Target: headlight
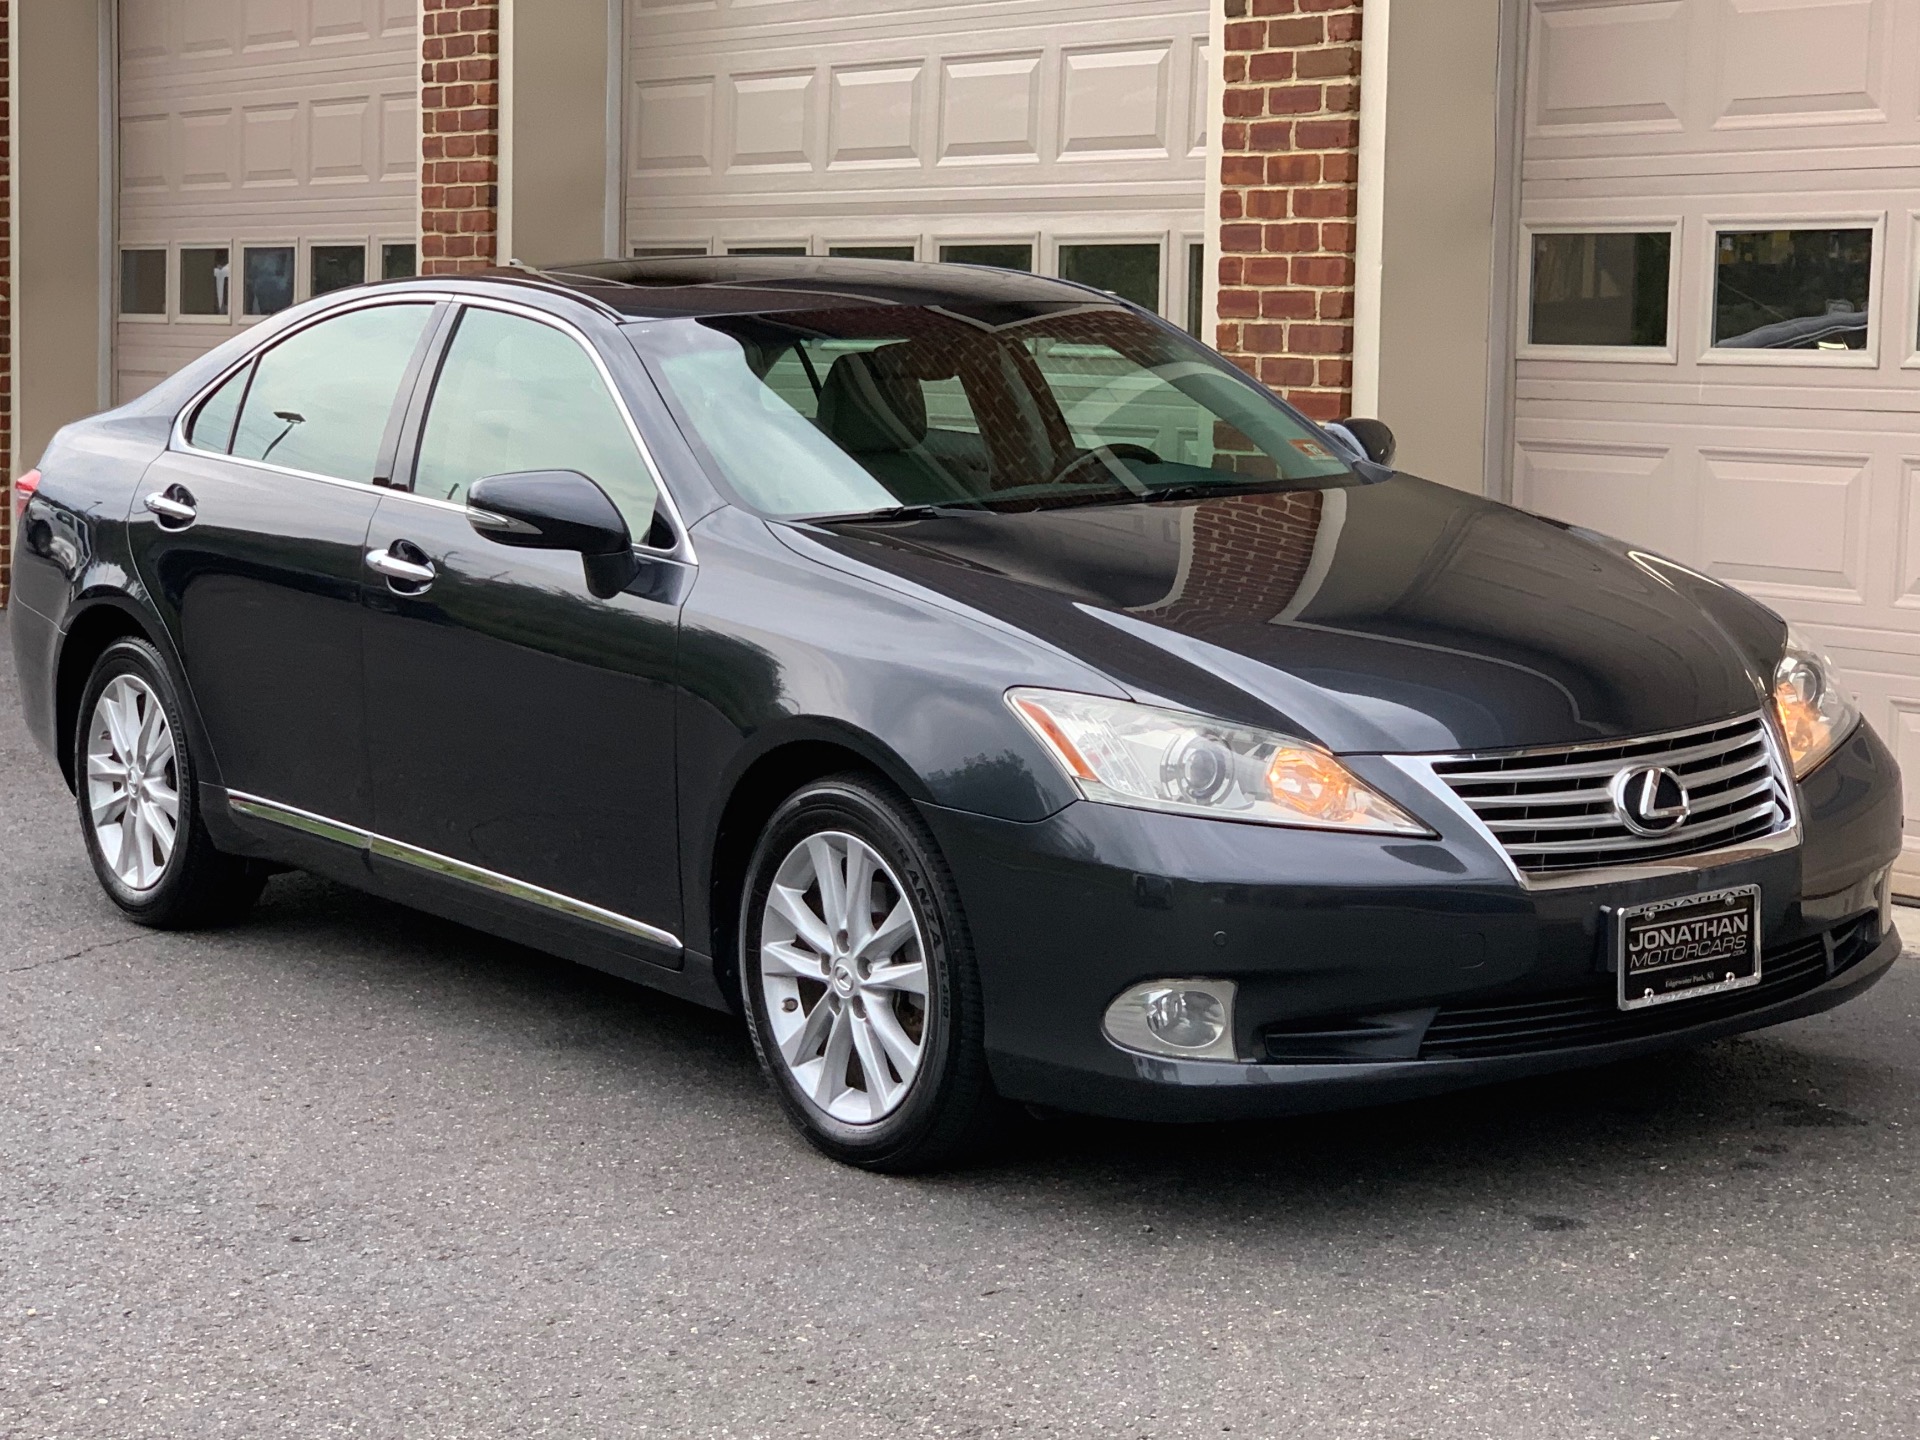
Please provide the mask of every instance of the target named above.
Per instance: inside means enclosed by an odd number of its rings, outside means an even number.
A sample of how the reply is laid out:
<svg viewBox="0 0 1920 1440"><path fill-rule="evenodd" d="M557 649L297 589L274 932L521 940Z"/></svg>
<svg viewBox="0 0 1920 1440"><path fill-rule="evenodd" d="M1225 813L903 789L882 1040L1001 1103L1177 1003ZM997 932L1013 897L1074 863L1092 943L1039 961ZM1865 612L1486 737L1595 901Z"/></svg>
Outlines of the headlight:
<svg viewBox="0 0 1920 1440"><path fill-rule="evenodd" d="M1848 735L1860 718L1856 707L1837 682L1831 660L1790 630L1785 654L1775 669L1773 692L1774 705L1785 738L1796 779L1804 778L1830 755Z"/></svg>
<svg viewBox="0 0 1920 1440"><path fill-rule="evenodd" d="M1055 757L1088 801L1214 818L1367 833L1423 835L1431 833L1392 802L1369 789L1328 752L1292 737L1212 721L1197 715L1072 693L1024 689L1008 692L1007 701Z"/></svg>

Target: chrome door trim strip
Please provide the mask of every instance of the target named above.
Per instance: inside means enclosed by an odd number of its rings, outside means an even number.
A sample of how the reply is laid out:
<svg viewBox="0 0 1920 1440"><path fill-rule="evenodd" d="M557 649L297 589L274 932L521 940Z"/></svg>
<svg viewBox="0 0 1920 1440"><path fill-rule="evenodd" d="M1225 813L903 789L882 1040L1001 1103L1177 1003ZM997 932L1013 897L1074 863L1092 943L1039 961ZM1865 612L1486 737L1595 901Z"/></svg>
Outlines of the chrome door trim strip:
<svg viewBox="0 0 1920 1440"><path fill-rule="evenodd" d="M226 794L230 808L240 814L293 829L360 850L368 849L372 838L369 832L302 809L230 789Z"/></svg>
<svg viewBox="0 0 1920 1440"><path fill-rule="evenodd" d="M239 814L306 833L480 889L639 938L674 952L684 951L683 941L666 930L572 897L310 812L261 797L230 790L226 793L230 807Z"/></svg>
<svg viewBox="0 0 1920 1440"><path fill-rule="evenodd" d="M499 895L532 904L585 921L623 932L675 951L684 949L680 940L665 930L571 897L418 847L375 834L372 838L371 853Z"/></svg>

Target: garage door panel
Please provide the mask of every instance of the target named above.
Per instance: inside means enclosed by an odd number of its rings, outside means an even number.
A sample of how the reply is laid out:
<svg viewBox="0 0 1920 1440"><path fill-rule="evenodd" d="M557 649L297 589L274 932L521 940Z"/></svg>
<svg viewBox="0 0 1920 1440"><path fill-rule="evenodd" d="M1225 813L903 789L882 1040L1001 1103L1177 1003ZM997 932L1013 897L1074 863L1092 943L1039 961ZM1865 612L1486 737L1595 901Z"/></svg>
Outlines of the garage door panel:
<svg viewBox="0 0 1920 1440"><path fill-rule="evenodd" d="M1514 492L1519 502L1643 543L1755 595L1826 646L1909 772L1909 813L1920 818L1920 368L1913 366L1920 315L1920 0L1534 0L1521 186L1522 225L1539 230L1672 230L1673 286L1665 347L1634 332L1631 348L1527 346L1516 368ZM1618 303L1620 270L1553 271L1554 305ZM1817 242L1770 238L1788 230L1872 229L1874 266L1867 284L1840 237L1825 261ZM1920 828L1911 828L1906 889L1920 894ZM1720 314L1755 348L1713 348ZM1803 348L1757 349L1759 344L1804 321ZM1851 318L1863 292L1868 333ZM1693 57L1676 68L1661 44ZM1516 276L1527 310L1528 275Z"/></svg>
<svg viewBox="0 0 1920 1440"><path fill-rule="evenodd" d="M934 258L939 239L1032 241L1043 265L1055 236L1129 233L1171 247L1204 232L1207 77L1205 0L1010 0L913 6L797 0L684 8L629 2L628 237L635 247L796 244L819 253L833 243L912 240L924 258ZM1184 314L1184 297L1163 296L1167 313ZM867 223L875 216L892 221L888 238Z"/></svg>
<svg viewBox="0 0 1920 1440"><path fill-rule="evenodd" d="M1865 604L1867 491L1871 459L1864 455L1824 455L1773 450L1702 450L1699 491L1701 561L1709 573L1768 597L1845 604Z"/></svg>
<svg viewBox="0 0 1920 1440"><path fill-rule="evenodd" d="M121 0L119 233L123 248L165 251L168 277L165 314L121 319L116 327L116 393L129 399L242 327L240 270L247 244L292 246L296 250L294 299L304 298L310 283L308 248L315 242L366 246L368 275L377 274L381 243L411 243L418 228L418 57L414 0ZM227 250L229 314L213 317L181 314L182 248Z"/></svg>
<svg viewBox="0 0 1920 1440"><path fill-rule="evenodd" d="M1892 58L1885 44L1891 0L1730 0L1724 13L1717 126L1726 127L1872 122L1884 120Z"/></svg>
<svg viewBox="0 0 1920 1440"><path fill-rule="evenodd" d="M1666 500L1672 489L1672 452L1668 447L1575 440L1570 438L1523 440L1516 447L1515 502L1558 520L1628 539L1669 533Z"/></svg>

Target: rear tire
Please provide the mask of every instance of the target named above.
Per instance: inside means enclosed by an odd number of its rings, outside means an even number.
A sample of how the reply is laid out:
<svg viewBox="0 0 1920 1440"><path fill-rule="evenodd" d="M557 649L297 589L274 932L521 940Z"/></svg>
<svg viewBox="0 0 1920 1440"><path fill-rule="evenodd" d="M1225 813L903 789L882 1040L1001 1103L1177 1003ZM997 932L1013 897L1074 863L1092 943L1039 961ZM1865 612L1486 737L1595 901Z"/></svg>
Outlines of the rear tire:
<svg viewBox="0 0 1920 1440"><path fill-rule="evenodd" d="M977 971L957 889L924 823L901 798L865 775L845 774L812 783L786 801L769 821L749 866L740 927L742 994L757 1055L787 1115L818 1150L845 1163L892 1174L925 1171L952 1164L981 1148L995 1128L1002 1106L989 1081L983 1044L984 1013Z"/></svg>
<svg viewBox="0 0 1920 1440"><path fill-rule="evenodd" d="M201 820L196 784L197 772L187 741L178 694L157 651L143 639L125 638L109 646L98 659L82 695L74 749L77 807L88 854L104 891L131 920L156 929L188 929L238 919L257 901L269 873L266 866L217 851Z"/></svg>

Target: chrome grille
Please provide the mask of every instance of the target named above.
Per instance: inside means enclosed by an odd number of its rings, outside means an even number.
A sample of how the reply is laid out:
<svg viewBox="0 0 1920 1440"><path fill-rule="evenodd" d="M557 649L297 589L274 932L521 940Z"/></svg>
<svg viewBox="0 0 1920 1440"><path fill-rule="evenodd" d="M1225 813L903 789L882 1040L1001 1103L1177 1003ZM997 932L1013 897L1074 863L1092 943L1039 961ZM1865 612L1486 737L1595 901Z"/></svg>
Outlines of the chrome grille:
<svg viewBox="0 0 1920 1440"><path fill-rule="evenodd" d="M1551 750L1518 751L1435 760L1433 770L1481 819L1520 868L1528 874L1553 874L1681 857L1770 835L1790 823L1792 810L1768 726L1760 715L1664 735ZM1685 784L1692 811L1673 831L1650 837L1634 833L1616 813L1609 787L1618 774L1645 766L1666 767Z"/></svg>

